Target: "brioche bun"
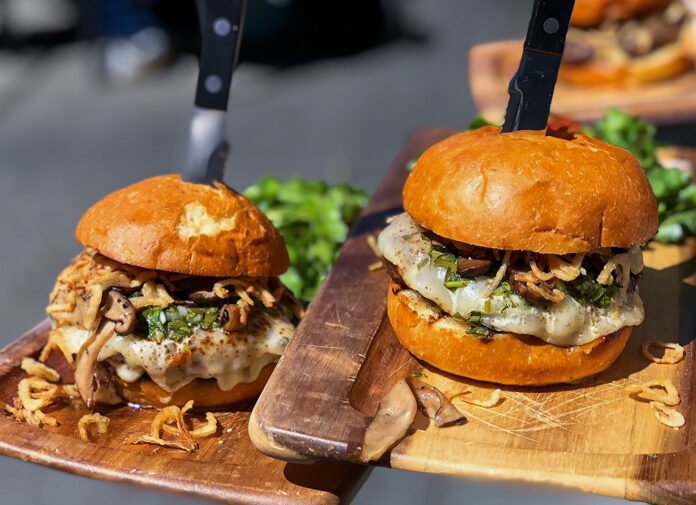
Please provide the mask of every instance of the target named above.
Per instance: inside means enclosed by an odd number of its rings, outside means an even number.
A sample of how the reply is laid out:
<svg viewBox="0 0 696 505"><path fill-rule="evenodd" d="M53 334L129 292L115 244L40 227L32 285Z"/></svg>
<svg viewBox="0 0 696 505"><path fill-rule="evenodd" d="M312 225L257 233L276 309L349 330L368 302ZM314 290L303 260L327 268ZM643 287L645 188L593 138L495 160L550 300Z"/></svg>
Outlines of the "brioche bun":
<svg viewBox="0 0 696 505"><path fill-rule="evenodd" d="M693 63L683 42L666 45L644 56L627 59L622 63L614 63L606 61L594 60L579 64L562 63L559 72L559 78L566 82L581 86L588 86L623 83L646 83L666 80L684 74L693 68Z"/></svg>
<svg viewBox="0 0 696 505"><path fill-rule="evenodd" d="M216 379L196 379L174 393L170 393L164 390L148 378L140 379L132 383L125 382L117 378L116 387L119 396L128 402L144 406L162 407L170 405L184 406L188 400L194 400L194 409L220 409L236 403L254 399L260 394L274 369L276 363L271 363L262 368L257 378L252 382L238 384L228 391L224 391L219 388Z"/></svg>
<svg viewBox="0 0 696 505"><path fill-rule="evenodd" d="M500 333L489 339L467 334L466 324L443 312L434 304L415 291L402 288L393 281L389 286L387 308L392 326L402 345L418 358L444 371L473 379L510 385L536 386L572 382L604 371L618 358L633 330L630 326L581 346L561 347L546 343L534 336Z"/></svg>
<svg viewBox="0 0 696 505"><path fill-rule="evenodd" d="M657 202L645 173L634 156L627 151L579 133L570 140L548 136L541 132L523 131L501 134L497 127L485 127L452 136L426 150L421 156L406 182L403 192L404 209L418 224L446 238L485 248L525 250L549 254L588 252L603 247L626 247L646 242L655 234L658 225Z"/></svg>
<svg viewBox="0 0 696 505"><path fill-rule="evenodd" d="M262 212L250 201L222 183L216 182L214 187L183 182L179 175L165 175L148 179L110 194L92 206L84 215L77 226L76 237L82 244L95 249L105 256L125 264L195 276L228 277L275 277L286 271L289 266L289 259L283 237Z"/></svg>
<svg viewBox="0 0 696 505"><path fill-rule="evenodd" d="M620 21L635 17L644 15L650 12L666 8L673 0L576 0L571 18L571 25L581 27L594 27L606 21Z"/></svg>

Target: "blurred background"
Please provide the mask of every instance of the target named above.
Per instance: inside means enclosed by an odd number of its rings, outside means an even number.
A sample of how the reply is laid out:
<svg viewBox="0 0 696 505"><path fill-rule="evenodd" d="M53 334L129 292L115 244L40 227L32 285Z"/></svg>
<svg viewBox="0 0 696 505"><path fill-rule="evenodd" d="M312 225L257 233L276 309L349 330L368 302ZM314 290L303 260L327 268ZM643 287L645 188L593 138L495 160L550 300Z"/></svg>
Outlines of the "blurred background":
<svg viewBox="0 0 696 505"><path fill-rule="evenodd" d="M117 188L152 175L182 170L197 72L197 21L193 1L123 0L0 0L0 263L3 273L0 293L1 347L11 342L44 317L43 309L57 273L80 248L72 237L76 221L93 202ZM350 183L372 192L410 132L422 126L466 127L475 114L468 86L467 53L475 43L518 37L525 33L532 0L354 0L346 2L315 0L251 0L241 53L241 64L233 82L228 127L233 150L225 182L242 190L264 175L311 178ZM615 500L556 489L508 484L483 483L379 469L374 472L354 503L414 504L437 503L620 503ZM206 503L197 499L80 478L0 456L0 486L3 505L86 504L114 505L129 502L146 505Z"/></svg>

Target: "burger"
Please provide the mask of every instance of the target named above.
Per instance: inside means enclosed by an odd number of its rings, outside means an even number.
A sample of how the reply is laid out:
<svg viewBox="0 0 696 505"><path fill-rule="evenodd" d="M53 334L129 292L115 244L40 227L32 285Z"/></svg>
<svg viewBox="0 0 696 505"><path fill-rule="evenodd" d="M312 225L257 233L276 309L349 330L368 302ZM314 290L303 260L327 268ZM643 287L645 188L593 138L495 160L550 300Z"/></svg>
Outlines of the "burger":
<svg viewBox="0 0 696 505"><path fill-rule="evenodd" d="M528 130L501 134L498 128L486 127L453 136L427 149L418 160L405 185L403 193L404 213L393 217L377 239L390 280L387 305L388 315L398 339L413 355L441 370L469 378L511 385L540 385L571 382L602 372L620 355L634 327L644 320L644 308L636 285L643 269L641 246L653 236L658 226L657 203L644 171L631 153L582 134L558 137Z"/></svg>
<svg viewBox="0 0 696 505"><path fill-rule="evenodd" d="M219 408L258 396L292 335L303 308L277 277L289 268L288 254L281 234L253 203L221 183L210 186L183 182L176 174L148 179L111 194L92 206L79 221L75 237L86 247L58 277L47 310L52 326L42 358L57 349L74 368L75 382L85 404L130 402L150 406L179 405L193 399L197 408Z"/></svg>
<svg viewBox="0 0 696 505"><path fill-rule="evenodd" d="M660 81L680 75L692 69L693 40L687 8L678 0L576 0L559 75L560 79L579 85L588 85L614 83L634 83Z"/></svg>

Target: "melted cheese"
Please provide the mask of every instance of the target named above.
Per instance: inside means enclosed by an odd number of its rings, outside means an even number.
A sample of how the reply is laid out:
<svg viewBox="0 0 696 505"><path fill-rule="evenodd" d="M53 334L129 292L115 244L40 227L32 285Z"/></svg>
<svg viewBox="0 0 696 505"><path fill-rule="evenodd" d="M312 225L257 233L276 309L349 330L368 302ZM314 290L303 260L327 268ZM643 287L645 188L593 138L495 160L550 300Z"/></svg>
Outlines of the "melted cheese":
<svg viewBox="0 0 696 505"><path fill-rule="evenodd" d="M136 381L145 373L165 391L174 392L197 378L215 378L221 390L230 390L238 384L255 381L264 365L277 361L294 333L294 325L284 317L263 312L255 312L250 319L249 330L229 334L219 329L209 331L198 329L190 336L179 342L168 340L158 343L148 339L132 335L123 336L115 335L101 351L98 359L113 366L119 378L130 383ZM88 331L74 326L63 326L57 336L61 350L76 355L88 336Z"/></svg>
<svg viewBox="0 0 696 505"><path fill-rule="evenodd" d="M561 302L543 307L531 305L514 292L508 299L501 295L487 296L492 279L488 277L478 277L470 281L467 286L452 291L444 286L446 269L428 264L419 269L418 265L429 257L430 243L422 239L420 235L425 230L412 220L408 214L404 213L396 217L379 236L378 246L385 258L396 266L407 286L434 302L450 315L459 314L466 315L474 311L482 312L482 323L499 331L532 335L554 345L565 346L581 345L613 332L625 326L634 326L643 322L644 314L642 302L636 290L622 305L616 303L605 309L583 305L568 295Z"/></svg>

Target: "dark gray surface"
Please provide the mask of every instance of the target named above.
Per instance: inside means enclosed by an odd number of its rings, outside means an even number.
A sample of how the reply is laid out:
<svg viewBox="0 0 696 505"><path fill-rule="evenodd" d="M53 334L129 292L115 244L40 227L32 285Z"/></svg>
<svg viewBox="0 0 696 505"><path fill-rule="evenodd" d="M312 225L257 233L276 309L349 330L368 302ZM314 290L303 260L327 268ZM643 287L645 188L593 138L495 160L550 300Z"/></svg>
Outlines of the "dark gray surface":
<svg viewBox="0 0 696 505"><path fill-rule="evenodd" d="M37 59L0 55L0 263L2 270L0 295L1 345L6 345L43 317L43 309L57 273L80 248L72 237L75 224L86 208L106 193L148 176L182 169L195 80L195 62L183 61L170 71L139 84L122 88L106 88L93 78L90 48L73 46ZM467 52L472 44L524 34L531 1L410 0L402 3L410 19L429 36L425 44L401 42L355 56L278 71L262 67L242 66L234 78L228 133L234 147L227 182L242 189L264 173L285 177L293 175L354 183L373 191L409 132L421 126L466 126L475 113L468 89ZM609 499L551 489L507 484L479 483L387 470L376 470L355 502L361 504L480 503L616 503ZM48 504L93 505L120 505L125 502L145 504L195 504L203 501L71 476L7 458L0 458L0 501L3 505Z"/></svg>

